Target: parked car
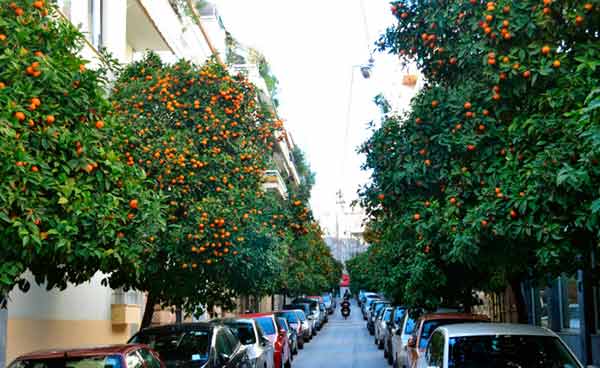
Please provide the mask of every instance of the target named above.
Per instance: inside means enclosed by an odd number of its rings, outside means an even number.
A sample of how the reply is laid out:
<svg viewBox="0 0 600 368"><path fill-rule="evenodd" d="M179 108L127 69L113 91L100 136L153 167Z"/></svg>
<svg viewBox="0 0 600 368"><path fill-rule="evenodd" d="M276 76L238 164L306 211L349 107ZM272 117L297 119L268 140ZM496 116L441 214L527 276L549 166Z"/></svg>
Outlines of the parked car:
<svg viewBox="0 0 600 368"><path fill-rule="evenodd" d="M324 293L323 296L323 302L327 311L328 314L333 314L335 309L334 302L334 300L331 294L329 293Z"/></svg>
<svg viewBox="0 0 600 368"><path fill-rule="evenodd" d="M319 308L321 320L322 325L326 324L328 321L328 313L324 303L320 303L319 306Z"/></svg>
<svg viewBox="0 0 600 368"><path fill-rule="evenodd" d="M240 341L246 348L252 367L274 368L274 347L263 331L260 325L256 320L250 319L226 319L222 322L234 331L238 337Z"/></svg>
<svg viewBox="0 0 600 368"><path fill-rule="evenodd" d="M253 314L246 314L240 315L240 318L248 318L255 319L261 327L264 333L271 342L274 348L274 366L277 368L284 367L288 368L291 367L292 356L287 335L287 331L278 328L275 315L271 313L255 313Z"/></svg>
<svg viewBox="0 0 600 368"><path fill-rule="evenodd" d="M291 353L291 359L293 362L293 355L296 355L298 352L298 336L295 329L292 329L287 322L287 319L282 317L276 317L276 320L279 330L285 330L287 334L288 340L289 345Z"/></svg>
<svg viewBox="0 0 600 368"><path fill-rule="evenodd" d="M297 338L297 348L302 350L304 346L305 334L304 329L304 325L301 320L298 312L302 312L298 310L284 310L282 311L277 311L274 313L276 317L281 318L285 318L290 328L295 330Z"/></svg>
<svg viewBox="0 0 600 368"><path fill-rule="evenodd" d="M388 364L393 365L394 361L393 348L393 339L397 332L397 331L401 329L407 309L402 306L396 306L392 308L390 320L387 324L383 339L384 353L384 358L387 358Z"/></svg>
<svg viewBox="0 0 600 368"><path fill-rule="evenodd" d="M415 330L418 318L422 312L420 309L410 309L405 312L404 317L392 339L392 346L393 362L392 366L395 368L409 368L406 366L408 350L407 344L409 339L413 334Z"/></svg>
<svg viewBox="0 0 600 368"><path fill-rule="evenodd" d="M305 337L304 342L309 342L316 333L315 331L315 320L309 317L311 316L310 307L308 304L301 303L297 304L292 304L284 305L284 310L298 310L302 311L302 315L298 317L301 319L304 329ZM308 333L308 337L306 336Z"/></svg>
<svg viewBox="0 0 600 368"><path fill-rule="evenodd" d="M384 308L390 305L390 303L389 302L380 300L381 301L377 301L373 302L369 308L367 320L367 328L370 334L370 335L374 335L374 327L375 319L380 311Z"/></svg>
<svg viewBox="0 0 600 368"><path fill-rule="evenodd" d="M462 367L515 367L538 368L557 367L584 368L564 342L554 333L547 329L531 325L476 323L448 325L439 327L433 332L425 352L419 359L417 368L435 367L439 368Z"/></svg>
<svg viewBox="0 0 600 368"><path fill-rule="evenodd" d="M9 368L60 368L75 367L98 368L165 368L165 366L158 357L158 354L144 345L138 344L125 344L110 346L80 349L60 350L56 350L37 352L27 354L17 357L9 366Z"/></svg>
<svg viewBox="0 0 600 368"><path fill-rule="evenodd" d="M309 313L307 314L307 318L314 321L313 330L313 335L317 335L317 331L321 329L320 317L320 313L319 309L318 302L312 299L308 298L297 298L292 301L293 304L309 304Z"/></svg>
<svg viewBox="0 0 600 368"><path fill-rule="evenodd" d="M387 331L387 324L389 323L393 309L393 308L389 306L382 309L378 315L374 323L374 329L375 331L374 336L374 340L375 344L379 349L383 349L384 345L384 335Z"/></svg>
<svg viewBox="0 0 600 368"><path fill-rule="evenodd" d="M363 317L366 321L368 317L368 311L372 303L375 301L381 300L381 296L380 298L378 294L373 294L371 295L366 297L361 307L361 310L363 314Z"/></svg>
<svg viewBox="0 0 600 368"><path fill-rule="evenodd" d="M415 328L415 332L409 339L407 344L408 348L407 360L405 364L408 367L414 367L417 361L424 353L432 333L437 327L445 325L473 322L490 322L489 316L464 313L433 313L431 314L426 314L420 317Z"/></svg>
<svg viewBox="0 0 600 368"><path fill-rule="evenodd" d="M317 335L318 331L318 321L317 316L311 308L310 303L296 303L284 306L285 309L299 309L303 311L306 317L308 323L310 327L311 337Z"/></svg>
<svg viewBox="0 0 600 368"><path fill-rule="evenodd" d="M230 328L219 322L206 322L174 324L148 328L141 330L130 339L129 343L145 344L157 352L167 368L186 366L208 368L247 368L251 367L247 351Z"/></svg>

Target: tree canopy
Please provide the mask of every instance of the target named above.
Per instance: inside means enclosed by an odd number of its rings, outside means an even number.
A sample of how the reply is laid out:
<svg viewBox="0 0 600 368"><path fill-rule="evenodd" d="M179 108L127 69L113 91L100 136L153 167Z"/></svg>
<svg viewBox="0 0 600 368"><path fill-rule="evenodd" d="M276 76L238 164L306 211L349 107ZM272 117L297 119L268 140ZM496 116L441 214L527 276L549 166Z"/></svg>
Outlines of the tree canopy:
<svg viewBox="0 0 600 368"><path fill-rule="evenodd" d="M599 4L594 1L507 1L487 2L471 1L398 1L391 5L398 22L379 39L379 49L398 55L403 62L416 64L427 82L411 103L409 112L400 116L384 115L381 124L359 150L368 157L364 168L372 170L372 182L361 190L362 204L367 208L374 237L369 254L353 261L369 268L379 252L386 255L379 258L387 270L375 283L404 304L430 306L459 303L471 306L473 290L497 290L525 279L544 278L551 274L570 271L581 266L576 255L585 255L598 243L599 175L598 157L600 22Z"/></svg>

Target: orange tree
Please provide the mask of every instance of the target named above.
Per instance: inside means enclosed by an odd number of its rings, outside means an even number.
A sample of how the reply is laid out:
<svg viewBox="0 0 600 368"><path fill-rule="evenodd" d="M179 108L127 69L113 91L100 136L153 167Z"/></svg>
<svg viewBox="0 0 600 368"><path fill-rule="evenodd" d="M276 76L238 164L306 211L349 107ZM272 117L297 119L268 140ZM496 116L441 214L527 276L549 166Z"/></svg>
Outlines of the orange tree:
<svg viewBox="0 0 600 368"><path fill-rule="evenodd" d="M379 44L381 49L398 55L405 62L416 63L427 82L411 104L411 111L405 116L385 116L381 125L360 149L367 155L366 167L373 170L373 182L362 190L362 199L380 236L381 246L398 255L394 265L403 276L387 288L406 303L434 306L444 303L472 304L472 289L493 290L511 283L517 294L519 281L572 270L580 266L575 255L588 253L598 240L598 138L598 93L600 44L599 40L600 12L598 1L565 1L539 0L482 2L477 0L461 1L398 1L391 5L398 22L383 35Z"/></svg>
<svg viewBox="0 0 600 368"><path fill-rule="evenodd" d="M130 287L149 292L149 302L143 325L149 324L154 303L181 306L190 311L204 304L231 305L232 297L253 287L262 292L261 282L269 282L264 277L278 272L282 234L278 230L286 221L271 198L266 198L261 186L264 172L270 159L274 141L273 132L280 124L267 113L258 102L255 87L241 75L232 77L223 66L211 61L202 66L195 66L184 60L172 65L163 64L157 55L150 54L142 60L129 65L122 71L114 88L112 99L116 114L127 122L121 134L124 138L121 147L129 165L142 168L152 180L151 189L164 193L168 216L166 231L147 240L159 245L147 253L143 276L132 278L128 273L113 273L111 285Z"/></svg>
<svg viewBox="0 0 600 368"><path fill-rule="evenodd" d="M16 283L26 290L28 283L21 277L28 268L39 282L46 282L47 287L66 287L67 282L81 283L98 271L109 272L119 268L137 275L143 252L148 245L141 235L160 228L161 214L155 194L145 189L143 171L127 166L112 143L114 133L119 129L118 123L107 115L110 106L104 95L104 72L86 69L86 61L77 56L82 44L82 35L67 22L56 20L53 8L42 1L0 1L0 186L0 295L8 293Z"/></svg>
<svg viewBox="0 0 600 368"><path fill-rule="evenodd" d="M290 185L290 191L287 209L288 223L288 229L291 233L291 238L288 249L288 256L285 266L287 271L282 281L282 288L290 295L317 294L337 287L341 277L342 266L332 255L330 249L324 241L322 229L315 220L309 205L310 194L314 183L314 175L311 171L303 152L296 148L292 153L297 170L300 177L300 186Z"/></svg>

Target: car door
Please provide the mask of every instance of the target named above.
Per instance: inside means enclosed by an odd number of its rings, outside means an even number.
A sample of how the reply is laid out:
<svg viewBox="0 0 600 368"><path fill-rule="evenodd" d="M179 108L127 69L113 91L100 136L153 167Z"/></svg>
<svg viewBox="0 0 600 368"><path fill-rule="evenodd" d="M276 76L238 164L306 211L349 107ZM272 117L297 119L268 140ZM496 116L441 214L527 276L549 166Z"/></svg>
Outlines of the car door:
<svg viewBox="0 0 600 368"><path fill-rule="evenodd" d="M258 345L260 349L260 359L257 360L258 367L263 367L272 368L274 364L274 349L272 345L262 329L258 323L254 322L255 327L257 335L257 339Z"/></svg>
<svg viewBox="0 0 600 368"><path fill-rule="evenodd" d="M243 368L248 367L249 361L246 350L243 347L235 333L228 328L224 328L223 331L228 349L231 351L230 357L230 361L227 367L236 368Z"/></svg>
<svg viewBox="0 0 600 368"><path fill-rule="evenodd" d="M416 367L423 368L435 367L438 368L443 368L444 362L445 336L443 332L438 330L434 332L431 338L427 347L426 352L423 356L419 358L419 363Z"/></svg>

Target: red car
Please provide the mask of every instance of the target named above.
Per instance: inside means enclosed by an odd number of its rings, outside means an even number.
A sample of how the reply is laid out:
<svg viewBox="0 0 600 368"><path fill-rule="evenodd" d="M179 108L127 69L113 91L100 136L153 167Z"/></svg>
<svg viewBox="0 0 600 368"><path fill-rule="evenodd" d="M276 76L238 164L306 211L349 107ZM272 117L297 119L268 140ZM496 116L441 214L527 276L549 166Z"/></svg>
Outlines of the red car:
<svg viewBox="0 0 600 368"><path fill-rule="evenodd" d="M44 367L62 368L80 366L80 367L107 368L165 368L165 366L158 357L156 353L144 345L138 344L128 344L81 349L59 350L55 350L31 353L23 355L14 360L8 368L21 368Z"/></svg>
<svg viewBox="0 0 600 368"><path fill-rule="evenodd" d="M238 316L241 318L253 319L257 321L264 333L269 339L273 345L274 349L274 367L277 368L283 367L290 368L292 360L292 354L290 349L290 345L286 330L278 331L274 313L256 313L254 314L245 314Z"/></svg>

